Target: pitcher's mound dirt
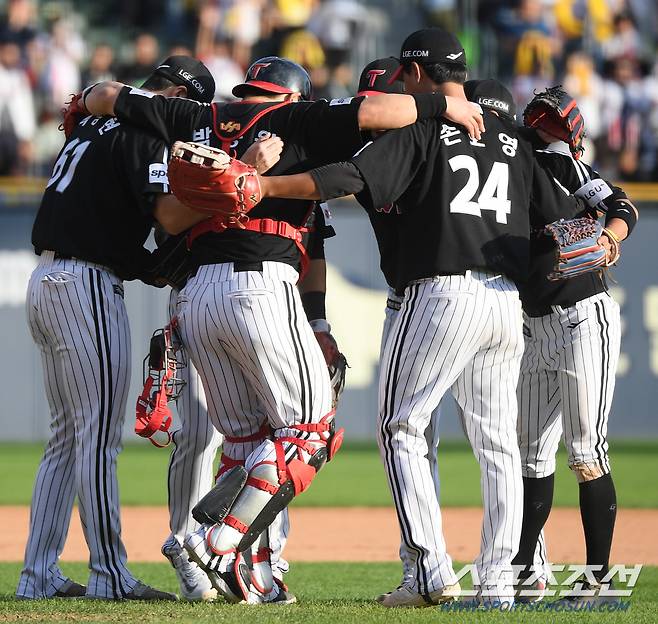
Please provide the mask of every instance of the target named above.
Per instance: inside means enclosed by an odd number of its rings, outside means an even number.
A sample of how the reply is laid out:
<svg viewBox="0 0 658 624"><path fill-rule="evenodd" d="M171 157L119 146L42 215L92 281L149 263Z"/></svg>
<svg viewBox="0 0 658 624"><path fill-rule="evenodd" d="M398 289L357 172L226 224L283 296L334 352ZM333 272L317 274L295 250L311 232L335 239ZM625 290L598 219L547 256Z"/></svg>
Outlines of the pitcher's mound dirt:
<svg viewBox="0 0 658 624"><path fill-rule="evenodd" d="M293 508L291 512L291 536L284 554L291 561L398 561L399 534L393 508ZM655 529L658 524L658 510L620 510L618 515L611 562L630 565L637 563L658 565L658 540ZM123 507L122 514L124 539L130 561L163 561L159 548L168 533L168 517L166 509L161 507ZM547 540L551 561L573 563L584 563L584 545L579 513L577 509L553 509L547 528ZM444 529L450 553L454 560L467 562L474 559L479 548L482 511L477 508L446 508L443 514ZM28 507L0 507L0 561L22 561L28 528L29 511ZM69 561L87 561L88 555L78 515L74 512L68 539L61 559Z"/></svg>

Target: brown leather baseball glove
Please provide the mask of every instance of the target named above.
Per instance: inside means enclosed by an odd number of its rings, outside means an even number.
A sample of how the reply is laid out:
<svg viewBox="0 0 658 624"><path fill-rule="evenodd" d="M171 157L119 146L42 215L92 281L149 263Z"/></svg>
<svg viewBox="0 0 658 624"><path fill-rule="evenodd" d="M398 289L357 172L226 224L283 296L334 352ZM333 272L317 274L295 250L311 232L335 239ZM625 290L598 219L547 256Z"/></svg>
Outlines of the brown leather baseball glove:
<svg viewBox="0 0 658 624"><path fill-rule="evenodd" d="M169 183L173 192L180 201L191 209L205 214L225 218L227 223L240 223L248 220L247 213L261 201L262 197L259 179L255 168L231 157L223 150L195 143L176 142L173 146L168 172Z"/></svg>

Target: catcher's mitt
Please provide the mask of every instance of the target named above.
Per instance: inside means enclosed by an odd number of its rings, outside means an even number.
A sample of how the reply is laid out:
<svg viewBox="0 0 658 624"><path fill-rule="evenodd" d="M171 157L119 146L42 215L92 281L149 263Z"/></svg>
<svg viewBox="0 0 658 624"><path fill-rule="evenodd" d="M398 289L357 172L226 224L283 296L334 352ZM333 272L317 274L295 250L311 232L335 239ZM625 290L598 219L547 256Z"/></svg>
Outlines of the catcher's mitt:
<svg viewBox="0 0 658 624"><path fill-rule="evenodd" d="M524 125L542 130L547 133L558 138L567 143L574 158L579 159L583 151L582 141L585 135L584 120L575 100L559 85L547 89L540 93L536 93L534 97L524 110L523 117Z"/></svg>
<svg viewBox="0 0 658 624"><path fill-rule="evenodd" d="M158 245L157 249L150 254L150 261L147 267L140 276L142 282L160 288L167 285L180 291L185 285L196 265L193 261L187 245L186 233L175 236L169 236Z"/></svg>
<svg viewBox="0 0 658 624"><path fill-rule="evenodd" d="M345 357L339 350L335 338L327 331L315 331L315 336L323 353L328 369L331 383L333 399L332 406L335 408L345 385L346 374L346 370L349 366Z"/></svg>
<svg viewBox="0 0 658 624"><path fill-rule="evenodd" d="M224 219L229 223L242 223L248 220L247 213L259 203L262 198L260 184L255 168L231 157L222 150L197 143L176 142L173 146L168 171L169 183L174 194L183 204L196 211Z"/></svg>
<svg viewBox="0 0 658 624"><path fill-rule="evenodd" d="M552 236L557 245L555 271L547 276L552 281L570 278L614 264L619 258L619 243L617 238L611 235L603 228L599 222L589 218L579 218L570 220L561 219L546 226L545 231L548 235ZM607 250L597 241L605 231L608 236L612 249L612 259L608 260Z"/></svg>

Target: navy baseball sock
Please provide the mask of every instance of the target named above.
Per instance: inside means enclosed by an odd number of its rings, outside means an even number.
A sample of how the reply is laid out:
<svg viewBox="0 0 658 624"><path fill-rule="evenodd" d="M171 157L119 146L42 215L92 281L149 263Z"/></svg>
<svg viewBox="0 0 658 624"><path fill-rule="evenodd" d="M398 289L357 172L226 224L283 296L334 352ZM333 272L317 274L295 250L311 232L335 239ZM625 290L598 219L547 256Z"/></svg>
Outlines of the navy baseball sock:
<svg viewBox="0 0 658 624"><path fill-rule="evenodd" d="M602 565L603 569L599 572L594 572L595 576L600 579L608 572L609 558L617 510L616 493L611 474L606 474L599 478L579 484L579 500L586 545L587 565Z"/></svg>
<svg viewBox="0 0 658 624"><path fill-rule="evenodd" d="M523 477L524 489L524 501L522 530L518 553L512 561L514 565L532 566L535 551L539 535L550 513L553 498L554 482L554 474L541 478L535 478Z"/></svg>

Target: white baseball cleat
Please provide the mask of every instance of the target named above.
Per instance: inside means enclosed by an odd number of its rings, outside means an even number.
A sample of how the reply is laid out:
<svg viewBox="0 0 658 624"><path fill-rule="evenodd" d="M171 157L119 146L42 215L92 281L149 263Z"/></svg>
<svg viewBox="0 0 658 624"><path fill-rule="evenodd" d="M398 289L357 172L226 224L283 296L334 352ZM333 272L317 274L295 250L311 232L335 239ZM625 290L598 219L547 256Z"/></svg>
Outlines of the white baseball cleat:
<svg viewBox="0 0 658 624"><path fill-rule="evenodd" d="M406 585L402 585L390 592L377 597L377 602L383 606L391 608L402 607L420 608L424 607L428 607L457 600L460 597L461 589L459 582L436 591L432 592L427 596L420 594Z"/></svg>
<svg viewBox="0 0 658 624"><path fill-rule="evenodd" d="M184 599L191 601L203 601L212 602L217 598L218 592L213 586L206 573L194 562L189 560L188 555L175 539L170 539L163 546L161 552L168 559L175 571L181 590L181 594Z"/></svg>

